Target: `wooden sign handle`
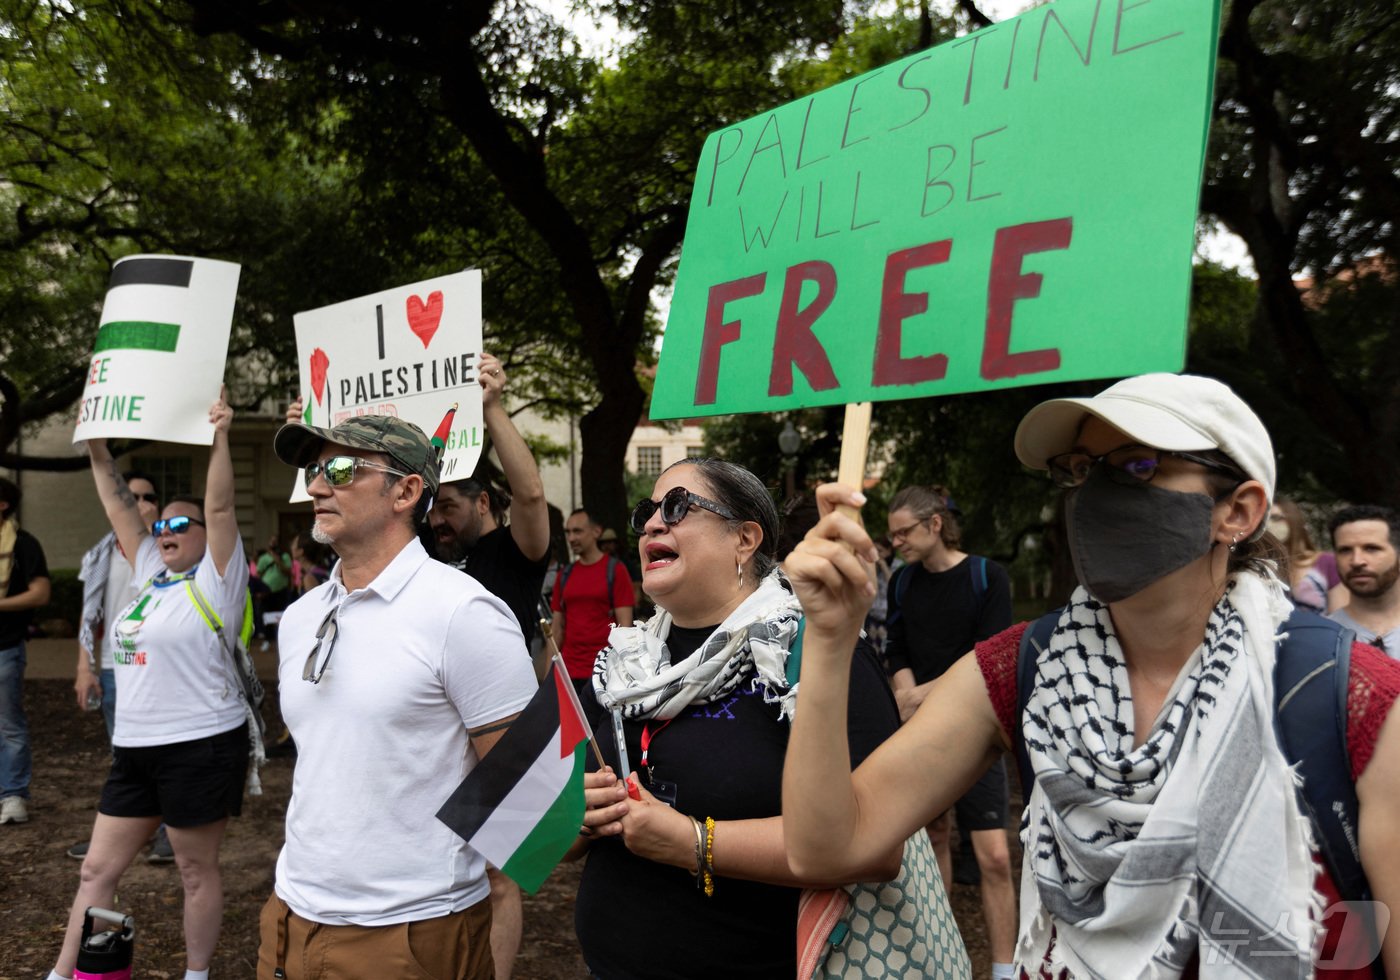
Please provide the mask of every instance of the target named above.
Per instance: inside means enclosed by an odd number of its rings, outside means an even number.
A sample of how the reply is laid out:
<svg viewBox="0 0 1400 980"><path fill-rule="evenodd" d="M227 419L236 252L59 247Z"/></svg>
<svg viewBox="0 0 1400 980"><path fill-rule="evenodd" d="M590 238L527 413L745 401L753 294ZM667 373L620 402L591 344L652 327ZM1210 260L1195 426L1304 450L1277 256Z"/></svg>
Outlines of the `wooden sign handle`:
<svg viewBox="0 0 1400 980"><path fill-rule="evenodd" d="M838 475L838 482L863 492L864 477L872 412L872 402L850 403L846 407ZM859 511L851 507L840 507L840 511L858 522L860 518Z"/></svg>

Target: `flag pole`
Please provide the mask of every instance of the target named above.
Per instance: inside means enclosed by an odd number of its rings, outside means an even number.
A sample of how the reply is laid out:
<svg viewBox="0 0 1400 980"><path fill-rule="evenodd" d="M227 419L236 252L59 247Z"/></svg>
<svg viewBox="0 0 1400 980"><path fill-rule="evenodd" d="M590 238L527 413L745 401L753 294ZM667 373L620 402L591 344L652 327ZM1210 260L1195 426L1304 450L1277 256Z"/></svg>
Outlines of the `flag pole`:
<svg viewBox="0 0 1400 980"><path fill-rule="evenodd" d="M872 410L872 402L847 403L845 416L837 481L862 493L864 488L864 478ZM842 506L837 510L859 523L861 519L859 511L853 507Z"/></svg>
<svg viewBox="0 0 1400 980"><path fill-rule="evenodd" d="M553 639L551 621L542 617L539 621L540 631L551 654L547 662L552 661L556 672L566 680L560 686L566 691L576 713L583 726L600 769L607 767L594 733L571 682L568 678L567 670L559 650ZM623 774L621 778L626 778L627 774Z"/></svg>

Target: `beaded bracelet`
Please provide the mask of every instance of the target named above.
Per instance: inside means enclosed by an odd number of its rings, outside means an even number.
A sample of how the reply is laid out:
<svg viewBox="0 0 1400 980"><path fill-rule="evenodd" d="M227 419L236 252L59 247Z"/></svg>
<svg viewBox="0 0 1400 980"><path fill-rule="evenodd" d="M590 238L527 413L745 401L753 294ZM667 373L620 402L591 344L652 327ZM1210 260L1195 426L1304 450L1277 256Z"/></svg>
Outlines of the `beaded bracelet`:
<svg viewBox="0 0 1400 980"><path fill-rule="evenodd" d="M695 856L696 862L694 874L697 890L703 888L703 880L705 863L704 858L704 831L700 822L697 818L691 816L695 835Z"/></svg>
<svg viewBox="0 0 1400 980"><path fill-rule="evenodd" d="M705 820L705 846L703 879L704 893L707 898L714 896L714 876L713 853L714 834L716 825L713 817L707 816Z"/></svg>

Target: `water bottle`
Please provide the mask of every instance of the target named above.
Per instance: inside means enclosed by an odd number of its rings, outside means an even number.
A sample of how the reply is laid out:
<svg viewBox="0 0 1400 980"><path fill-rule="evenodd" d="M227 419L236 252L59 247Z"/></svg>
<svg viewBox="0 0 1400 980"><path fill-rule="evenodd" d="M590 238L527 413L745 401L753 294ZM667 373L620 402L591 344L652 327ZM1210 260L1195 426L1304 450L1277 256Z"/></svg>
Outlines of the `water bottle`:
<svg viewBox="0 0 1400 980"><path fill-rule="evenodd" d="M135 929L133 917L119 912L90 907L85 912L77 962L73 980L131 980ZM98 933L94 926L105 922L109 927Z"/></svg>
<svg viewBox="0 0 1400 980"><path fill-rule="evenodd" d="M84 702L84 710L89 711L94 711L100 708L102 701L102 696L99 690L95 688L89 688L87 695Z"/></svg>

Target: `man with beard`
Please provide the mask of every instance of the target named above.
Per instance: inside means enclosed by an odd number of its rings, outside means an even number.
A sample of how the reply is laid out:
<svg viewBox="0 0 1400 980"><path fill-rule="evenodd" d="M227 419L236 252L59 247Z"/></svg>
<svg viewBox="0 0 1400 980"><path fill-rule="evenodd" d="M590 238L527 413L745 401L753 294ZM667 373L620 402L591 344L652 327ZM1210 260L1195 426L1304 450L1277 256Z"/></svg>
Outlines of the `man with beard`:
<svg viewBox="0 0 1400 980"><path fill-rule="evenodd" d="M484 424L509 488L509 523L500 490L474 477L442 484L429 516L440 559L468 573L510 608L521 628L527 651L537 630L539 598L548 562L549 528L547 504L539 471L528 446L503 407L501 395L507 381L499 360L490 353L481 354L479 378L482 389ZM520 944L523 912L520 888L493 867L488 867L492 909L491 945L497 980L508 980Z"/></svg>
<svg viewBox="0 0 1400 980"><path fill-rule="evenodd" d="M539 598L546 568L549 543L548 509L538 468L528 447L502 405L501 395L507 381L498 358L483 352L480 364L484 423L509 487L509 523L499 490L474 477L442 484L429 516L440 559L468 573L509 606L519 623L528 648L537 628ZM506 958L497 956L498 965Z"/></svg>
<svg viewBox="0 0 1400 980"><path fill-rule="evenodd" d="M1330 618L1354 630L1359 640L1377 647L1393 658L1400 659L1400 589L1394 588L1400 576L1400 557L1397 553L1397 544L1400 540L1400 516L1391 508L1373 505L1359 505L1342 509L1331 519L1330 526L1339 572L1350 597L1347 605L1329 614Z"/></svg>

